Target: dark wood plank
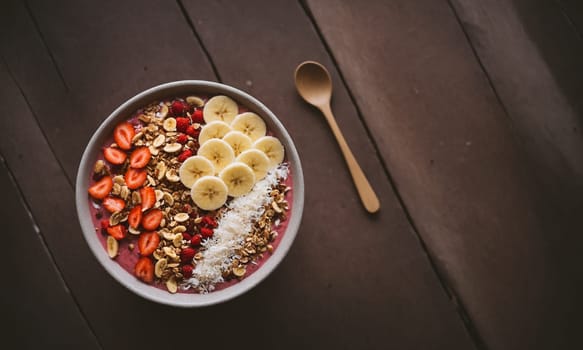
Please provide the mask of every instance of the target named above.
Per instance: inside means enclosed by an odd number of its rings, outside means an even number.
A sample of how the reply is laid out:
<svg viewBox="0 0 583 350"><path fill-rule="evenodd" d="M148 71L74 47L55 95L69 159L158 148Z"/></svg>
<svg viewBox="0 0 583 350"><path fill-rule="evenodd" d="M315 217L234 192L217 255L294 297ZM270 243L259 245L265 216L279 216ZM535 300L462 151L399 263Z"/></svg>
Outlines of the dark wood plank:
<svg viewBox="0 0 583 350"><path fill-rule="evenodd" d="M299 237L287 260L273 278L281 285L287 285L288 295L301 302L282 312L280 316L298 326L286 332L299 332L309 339L317 339L317 343L309 347L326 348L377 348L389 343L396 348L420 349L433 348L473 348L463 329L462 324L442 290L392 190L373 147L346 91L342 86L323 46L300 5L284 1L247 1L243 5L187 0L184 5L224 81L252 93L273 109L293 136L301 155L306 181L306 209ZM347 139L381 199L382 208L376 217L367 216L362 208L338 148L322 116L299 99L293 84L293 72L297 64L306 59L318 59L330 67L335 81L335 111ZM286 333L290 347L303 344ZM311 275L309 284L305 283L306 274ZM424 336L417 337L421 328ZM340 219L343 224L334 225Z"/></svg>
<svg viewBox="0 0 583 350"><path fill-rule="evenodd" d="M3 287L0 293L0 304L4 326L0 332L3 344L18 344L18 348L29 349L36 348L40 344L53 348L67 348L100 349L99 345L61 277L42 241L41 235L30 216L2 158L0 158L0 191L3 197L0 218L3 226L4 240L3 268L5 272ZM26 114L26 106L22 106L22 100L18 89L0 64L0 97L6 112L21 111L11 116L15 119ZM1 153L16 151L3 149ZM57 318L59 324L51 327Z"/></svg>
<svg viewBox="0 0 583 350"><path fill-rule="evenodd" d="M377 159L361 156L373 151L356 119L348 122L356 131L348 140L362 149L359 154L381 192L386 210L377 219L364 216L336 147L321 119L308 129L300 128L300 121L307 125L317 114L299 102L291 86L291 75L295 62L289 61L288 72L277 71L277 84L252 70L248 80L274 84L285 88L281 95L267 94L265 86L253 93L266 95L281 116L292 98L297 104L284 114L298 114L300 119L290 127L311 171L308 201L311 212L322 212L305 222L297 244L276 273L250 293L226 304L199 310L178 310L151 303L134 296L114 282L96 263L86 247L76 225L71 225L74 213L72 188L66 183L74 174L74 156L69 156L55 146L53 154L32 115L3 120L0 149L3 153L25 143L29 150L43 149L47 151L9 154L7 161L17 177L59 266L100 341L107 348L147 347L156 349L167 345L167 337L142 335L160 334L157 322L144 322L144 318L172 320L174 333L183 334L205 334L195 345L202 347L215 346L218 338L224 348L239 345L242 340L215 325L226 323L239 326L236 334L256 334L259 321L264 332L256 348L313 346L314 339L324 346L376 348L382 341L408 348L473 348L453 307L442 290L390 189ZM64 1L58 4L31 3L31 9L65 82L63 91L94 125L127 96L157 80L162 81L185 77L208 77L210 65L197 61L190 66L181 65L186 56L182 50L197 52L201 49L192 42L181 47L170 45L180 53L148 69L148 75L140 68L144 58L132 56L139 64L119 57L128 50L152 54L151 44L170 37L187 37L188 27L178 20L180 12L176 5L147 1L114 7L112 2L93 4ZM9 14L11 24L34 39L22 44L11 42L4 54L11 57L13 49L32 61L20 68L13 58L7 60L44 130L56 127L56 112L45 109L46 102L38 97L45 88L61 82L41 41L31 30L30 19L20 11ZM298 4L286 4L295 21L304 26L301 33L311 35L311 44L319 57L326 57ZM157 13L156 23L171 23L169 28L157 26L145 34L134 28L145 25L134 13L138 7L144 13ZM31 52L40 54L39 64L44 64L36 82L26 75L26 66L38 63L26 55ZM91 129L65 123L59 125L67 131L86 133ZM328 223L336 221L340 215L350 218L342 227L332 229ZM224 4L213 16L217 22L225 11L234 16L230 7ZM355 118L355 112L343 92L344 110ZM244 35L264 29L256 19L253 27L248 27ZM370 237L347 244L354 235L369 232ZM269 27L281 32L286 30L279 22L272 22ZM322 183L333 188L334 201L324 200L331 192ZM286 11L279 10L276 17L285 23ZM64 162L68 178L60 170L57 160ZM39 166L47 175L39 178L34 171ZM292 44L301 45L303 40L294 34ZM84 145L71 143L76 153ZM323 158L327 161L329 168L318 166ZM49 137L50 144L64 141Z"/></svg>
<svg viewBox="0 0 583 350"><path fill-rule="evenodd" d="M581 260L575 248L581 246L580 224L574 225L573 215L581 210L580 192L566 193L565 188L576 189L578 180L573 178L578 171L559 171L570 183L569 187L556 186L561 192L553 196L544 187L544 177L554 173L535 162L500 104L473 53L451 7L446 2L427 1L357 2L307 1L331 49L364 117L411 216L436 263L458 295L487 349L539 349L580 347L577 316L583 309L579 296L581 291ZM556 154L540 156L556 164L581 164L580 136L570 135L576 114L566 108L569 104L556 101L555 106L564 106L560 117L540 100L553 119L546 119L545 126L557 134L546 138L566 159L555 160ZM521 36L500 19L502 13L479 13L480 9L472 8L490 21L501 36L487 43L491 49L504 48L506 39L518 45L531 45L514 37ZM541 88L531 100L561 97L547 77L534 78L527 83L545 81L547 85L536 87L514 85L514 92L522 96ZM467 26L487 37L491 29L464 22ZM523 118L532 118L535 130L539 121L529 105ZM553 207L562 196L569 204L565 212ZM529 64L537 60L520 61L524 70L537 69ZM570 125L570 129L556 130L557 125ZM505 53L521 52L524 48L518 47Z"/></svg>

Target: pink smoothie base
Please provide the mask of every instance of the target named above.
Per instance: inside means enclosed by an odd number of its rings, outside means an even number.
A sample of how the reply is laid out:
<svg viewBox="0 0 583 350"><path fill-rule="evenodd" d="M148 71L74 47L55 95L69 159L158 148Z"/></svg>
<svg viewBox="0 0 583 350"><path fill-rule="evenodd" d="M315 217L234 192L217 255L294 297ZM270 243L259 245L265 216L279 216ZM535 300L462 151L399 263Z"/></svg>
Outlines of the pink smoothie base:
<svg viewBox="0 0 583 350"><path fill-rule="evenodd" d="M119 241L118 255L114 259L121 267L134 277L134 268L140 256L137 244L139 235L133 235L128 232L127 237ZM291 167L288 167L288 175L286 179L283 183L292 189L287 192L285 199L288 203L289 209L286 213L286 221L280 222L279 226L272 225L272 230L278 233L277 237L271 243L275 252L286 231L293 212L293 175L291 172ZM106 240L108 235L106 231L101 229L100 221L104 219L109 219L110 214L97 203L88 196L90 212L97 236L104 249L103 254L107 255L107 249ZM268 260L272 253L265 252L262 258L246 265L246 274L243 279L251 275L256 271ZM234 278L216 285L214 291L223 290L239 282L239 279ZM136 117L140 111L137 111L135 116L127 120L134 125L137 131L142 126L140 121ZM166 286L162 282L155 281L152 286L166 291ZM186 290L179 289L179 293L186 293L194 294L199 293L194 287ZM109 138L103 147L109 146L113 142L113 138ZM243 113L249 110L239 105L239 113ZM96 160L100 159L105 161L101 152ZM133 250L128 249L131 242L134 246ZM101 212L102 216L97 218L98 212ZM91 185L95 182L92 178L90 180ZM268 134L273 134L269 131ZM114 176L118 174L111 174Z"/></svg>

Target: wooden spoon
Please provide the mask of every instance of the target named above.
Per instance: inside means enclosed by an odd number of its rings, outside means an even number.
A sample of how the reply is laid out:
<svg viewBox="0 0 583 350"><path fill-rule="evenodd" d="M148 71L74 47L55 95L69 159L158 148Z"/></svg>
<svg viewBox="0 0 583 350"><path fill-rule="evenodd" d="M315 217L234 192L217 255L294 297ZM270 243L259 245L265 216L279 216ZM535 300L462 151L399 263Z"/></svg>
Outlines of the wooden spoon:
<svg viewBox="0 0 583 350"><path fill-rule="evenodd" d="M331 110L330 103L332 92L332 84L330 76L325 67L319 63L312 61L305 61L298 66L295 71L295 84L298 92L306 102L318 108L324 115L338 143L343 154L362 202L365 208L368 212L373 213L379 210L380 206L379 200L346 142L338 126Z"/></svg>

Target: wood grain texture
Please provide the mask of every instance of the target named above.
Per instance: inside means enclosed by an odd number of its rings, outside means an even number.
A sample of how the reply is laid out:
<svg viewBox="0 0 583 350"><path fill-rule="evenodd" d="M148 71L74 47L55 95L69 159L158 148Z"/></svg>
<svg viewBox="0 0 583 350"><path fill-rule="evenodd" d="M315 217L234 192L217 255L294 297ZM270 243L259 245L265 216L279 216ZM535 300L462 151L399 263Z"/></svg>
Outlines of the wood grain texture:
<svg viewBox="0 0 583 350"><path fill-rule="evenodd" d="M353 105L318 37L301 7L286 1L249 1L244 4L225 4L217 2L184 1L185 7L224 81L251 93L271 108L290 132L299 150L306 182L306 205L301 230L287 258L265 284L267 289L279 293L286 289L286 298L302 301L284 308L278 307L267 316L270 322L276 322L272 332L291 348L301 346L320 348L376 348L385 346L410 349L473 348L451 303L443 292L396 198ZM374 216L368 216L362 207L333 135L319 111L303 102L294 88L294 68L304 60L318 60L331 70L334 87L333 108L341 129L382 202L382 209Z"/></svg>
<svg viewBox="0 0 583 350"><path fill-rule="evenodd" d="M540 188L549 172L537 175L542 168L525 147L522 140L494 93L448 2L426 1L354 2L307 1L329 45L367 123L400 193L432 256L465 307L487 349L537 349L577 347L575 315L581 312L581 304L576 296L581 287L581 263L575 252L580 243L576 233L581 229L572 219L578 204L572 194L567 197L571 204L565 217L571 216L565 228L553 205L565 192L555 197ZM552 113L553 106L563 106L566 113L554 119L560 124L554 124L540 115L530 115L530 105L523 116L533 120L530 129L537 130L537 121L548 123L547 132L555 130L557 136L541 140L533 133L534 142L551 142L559 154L565 154L572 170L580 163L579 137L572 134L576 115L554 90L556 86L528 86L515 86L516 93L526 96L536 93L558 97L554 102L535 101L537 105ZM517 34L507 28L496 41L502 47ZM520 80L520 73L509 68L504 71L510 82ZM486 37L489 30L464 21L464 25ZM505 26L482 6L482 17L492 16L492 26ZM573 183L575 174L559 170L560 174ZM521 61L525 70L538 60ZM556 155L540 154L554 163ZM545 81L544 72L542 77L532 77L532 82ZM568 131L555 129L569 126Z"/></svg>

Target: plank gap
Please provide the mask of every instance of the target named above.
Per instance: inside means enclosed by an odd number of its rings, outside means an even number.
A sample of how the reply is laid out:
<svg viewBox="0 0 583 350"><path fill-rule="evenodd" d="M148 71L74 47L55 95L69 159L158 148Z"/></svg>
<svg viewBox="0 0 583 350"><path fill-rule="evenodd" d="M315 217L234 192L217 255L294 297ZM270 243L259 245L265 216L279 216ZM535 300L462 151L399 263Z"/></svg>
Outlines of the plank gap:
<svg viewBox="0 0 583 350"><path fill-rule="evenodd" d="M46 241L43 236L34 216L21 188L18 183L13 173L5 159L3 154L0 151L0 166L5 168L11 183L12 183L17 192L21 204L25 210L30 220L30 222L39 239L41 245L57 275L60 283L73 302L77 310L83 319L96 343L100 349L104 349L91 325L88 321L87 317L80 306L79 302L70 289L53 255L49 249Z"/></svg>
<svg viewBox="0 0 583 350"><path fill-rule="evenodd" d="M69 92L69 88L64 77L62 72L57 63L52 52L49 47L42 32L38 23L28 3L28 0L26 0L23 2L27 12L33 23L35 30L39 36L44 47L49 57L51 62L55 69L59 78L65 89L65 91ZM20 85L19 88L20 90ZM27 102L28 104L28 99Z"/></svg>
<svg viewBox="0 0 583 350"><path fill-rule="evenodd" d="M177 0L177 3L183 16L200 46L206 58L210 65L215 76L218 81L222 83L222 79L216 66L212 59L210 54L203 42L202 39L198 33L194 24L188 14L181 0Z"/></svg>
<svg viewBox="0 0 583 350"><path fill-rule="evenodd" d="M567 10L561 0L555 0L555 2L560 11L565 18L565 19L568 24L576 34L579 39L583 41L583 34L579 29L574 21L568 13Z"/></svg>

